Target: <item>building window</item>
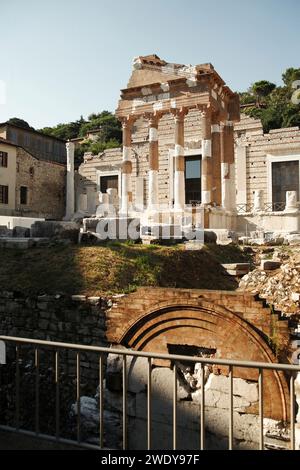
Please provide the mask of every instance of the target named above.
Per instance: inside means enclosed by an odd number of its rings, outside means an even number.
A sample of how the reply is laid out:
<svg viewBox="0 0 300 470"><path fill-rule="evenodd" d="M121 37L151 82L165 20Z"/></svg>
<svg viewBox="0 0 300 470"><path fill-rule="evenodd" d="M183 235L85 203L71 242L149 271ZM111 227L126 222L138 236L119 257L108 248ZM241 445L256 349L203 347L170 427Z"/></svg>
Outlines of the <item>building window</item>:
<svg viewBox="0 0 300 470"><path fill-rule="evenodd" d="M8 204L8 186L0 185L0 204Z"/></svg>
<svg viewBox="0 0 300 470"><path fill-rule="evenodd" d="M23 205L27 205L28 193L28 188L24 186L21 186L20 189L20 204Z"/></svg>
<svg viewBox="0 0 300 470"><path fill-rule="evenodd" d="M286 196L287 191L297 191L297 199L299 199L299 161L295 160L296 161L290 161L272 162L272 194L273 210L283 210L285 206Z"/></svg>
<svg viewBox="0 0 300 470"><path fill-rule="evenodd" d="M189 156L185 158L185 200L187 204L197 203L201 203L201 156Z"/></svg>
<svg viewBox="0 0 300 470"><path fill-rule="evenodd" d="M7 167L8 165L8 154L9 153L5 152L0 151L0 167Z"/></svg>
<svg viewBox="0 0 300 470"><path fill-rule="evenodd" d="M24 146L30 146L30 136L27 134L25 134L24 137Z"/></svg>
<svg viewBox="0 0 300 470"><path fill-rule="evenodd" d="M30 167L29 169L29 173L32 178L34 175L34 167Z"/></svg>
<svg viewBox="0 0 300 470"><path fill-rule="evenodd" d="M118 190L118 176L116 175L112 176L112 175L110 176L101 176L100 181L100 190L102 193L106 193L107 189L112 188L114 188Z"/></svg>

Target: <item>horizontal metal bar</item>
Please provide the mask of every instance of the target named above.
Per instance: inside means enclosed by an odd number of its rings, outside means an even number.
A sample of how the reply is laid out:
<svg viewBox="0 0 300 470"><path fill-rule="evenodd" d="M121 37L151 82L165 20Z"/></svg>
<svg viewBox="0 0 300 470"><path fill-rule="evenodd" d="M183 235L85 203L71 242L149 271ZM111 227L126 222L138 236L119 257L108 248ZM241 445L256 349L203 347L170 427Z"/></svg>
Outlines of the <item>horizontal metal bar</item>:
<svg viewBox="0 0 300 470"><path fill-rule="evenodd" d="M41 433L37 435L35 432L22 429L17 430L11 426L0 425L0 430L4 432L10 432L28 436L33 437L39 440L44 440L58 444L63 444L70 445L76 447L84 448L94 450L102 450L99 446L82 442L79 443L70 439L60 438L58 442L56 438L57 437Z"/></svg>
<svg viewBox="0 0 300 470"><path fill-rule="evenodd" d="M273 370L283 371L287 370L296 372L300 371L300 365L296 365L271 363L231 360L215 358L204 358L192 356L166 354L150 353L139 351L110 348L95 346L80 345L71 343L65 343L31 339L6 336L0 336L0 340L14 343L25 344L36 344L47 347L62 348L80 351L86 351L104 353L111 353L123 356L132 356L153 358L177 361L183 361L207 364L229 365L241 367L257 369L259 368Z"/></svg>

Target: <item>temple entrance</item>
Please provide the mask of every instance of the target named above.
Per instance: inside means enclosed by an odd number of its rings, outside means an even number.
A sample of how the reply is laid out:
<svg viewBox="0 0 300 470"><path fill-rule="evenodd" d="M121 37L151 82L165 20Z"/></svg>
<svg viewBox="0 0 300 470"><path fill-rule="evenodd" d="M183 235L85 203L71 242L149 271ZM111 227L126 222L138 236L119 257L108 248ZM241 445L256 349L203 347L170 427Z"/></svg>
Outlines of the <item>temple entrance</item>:
<svg viewBox="0 0 300 470"><path fill-rule="evenodd" d="M185 157L185 203L190 204L201 203L201 155L197 155L195 156L189 156Z"/></svg>
<svg viewBox="0 0 300 470"><path fill-rule="evenodd" d="M299 199L299 160L291 161L272 162L272 194L273 210L283 210L285 206L286 195L286 191L297 191L297 199Z"/></svg>

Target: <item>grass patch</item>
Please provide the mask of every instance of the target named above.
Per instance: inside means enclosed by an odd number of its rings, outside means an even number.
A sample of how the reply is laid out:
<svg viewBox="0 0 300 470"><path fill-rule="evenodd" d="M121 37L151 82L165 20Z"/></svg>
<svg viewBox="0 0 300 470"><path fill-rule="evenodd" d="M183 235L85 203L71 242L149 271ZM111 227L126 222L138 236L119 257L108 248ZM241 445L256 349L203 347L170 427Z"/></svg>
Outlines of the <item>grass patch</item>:
<svg viewBox="0 0 300 470"><path fill-rule="evenodd" d="M142 245L116 242L101 246L55 246L25 250L0 249L1 262L0 267L0 289L24 292L29 295L47 293L98 295L110 293L130 292L141 286L150 286L219 289L225 289L232 290L236 288L235 280L225 275L220 263L244 261L249 260L237 246L227 246L207 245L202 250L194 251L186 251L180 246L169 247L154 245Z"/></svg>

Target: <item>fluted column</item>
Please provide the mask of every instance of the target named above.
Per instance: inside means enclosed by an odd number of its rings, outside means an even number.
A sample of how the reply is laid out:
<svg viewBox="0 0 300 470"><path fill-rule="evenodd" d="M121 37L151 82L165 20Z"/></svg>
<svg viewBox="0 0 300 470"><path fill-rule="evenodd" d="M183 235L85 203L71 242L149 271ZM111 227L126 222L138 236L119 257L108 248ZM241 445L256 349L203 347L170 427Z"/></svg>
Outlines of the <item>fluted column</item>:
<svg viewBox="0 0 300 470"><path fill-rule="evenodd" d="M185 203L185 178L184 173L185 169L184 152L184 117L187 112L184 108L183 110L178 110L174 113L175 117L175 143L174 158L175 162L174 181L174 210L183 210Z"/></svg>
<svg viewBox="0 0 300 470"><path fill-rule="evenodd" d="M121 197L121 203L120 214L127 215L132 208L132 172L131 149L131 141L132 127L133 121L127 118L122 121L123 139L123 147L122 170L122 174Z"/></svg>
<svg viewBox="0 0 300 470"><path fill-rule="evenodd" d="M211 129L212 151L212 202L216 204L216 206L221 206L221 173L220 150L220 126L218 122L216 116L212 121Z"/></svg>
<svg viewBox="0 0 300 470"><path fill-rule="evenodd" d="M73 217L75 210L75 200L74 177L74 155L75 147L74 143L70 141L66 143L67 161L66 189L66 211L65 220L69 220Z"/></svg>
<svg viewBox="0 0 300 470"><path fill-rule="evenodd" d="M155 211L153 210L158 210L159 201L158 180L159 163L158 142L158 125L159 115L151 115L149 119L149 160L148 183L148 210Z"/></svg>
<svg viewBox="0 0 300 470"><path fill-rule="evenodd" d="M212 161L211 154L212 149L211 136L211 114L209 108L203 108L201 114L201 119L202 141L202 169L201 182L202 186L201 197L203 205L207 205L211 204L212 200Z"/></svg>
<svg viewBox="0 0 300 470"><path fill-rule="evenodd" d="M220 136L221 164L221 176L222 198L222 207L226 210L230 211L233 210L235 203L235 185L234 152L234 144L233 125L231 122L221 123L220 131L221 129Z"/></svg>

